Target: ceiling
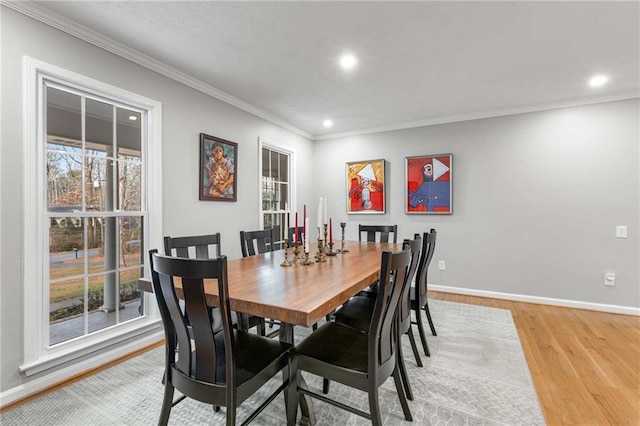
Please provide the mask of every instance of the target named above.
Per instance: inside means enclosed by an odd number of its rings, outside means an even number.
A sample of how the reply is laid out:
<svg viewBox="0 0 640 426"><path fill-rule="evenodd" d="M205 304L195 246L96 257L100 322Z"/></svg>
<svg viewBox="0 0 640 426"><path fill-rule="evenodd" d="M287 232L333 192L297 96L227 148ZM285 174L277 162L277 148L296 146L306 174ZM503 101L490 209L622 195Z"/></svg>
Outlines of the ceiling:
<svg viewBox="0 0 640 426"><path fill-rule="evenodd" d="M540 110L555 107L638 97L640 92L640 2L394 2L252 2L46 1L28 6L39 11L40 19L66 30L72 28L75 34L189 85L313 139ZM359 59L356 68L346 73L337 63L344 52L351 52ZM593 74L607 74L611 80L606 86L595 89L586 84ZM330 117L334 123L332 129L323 128L322 121Z"/></svg>

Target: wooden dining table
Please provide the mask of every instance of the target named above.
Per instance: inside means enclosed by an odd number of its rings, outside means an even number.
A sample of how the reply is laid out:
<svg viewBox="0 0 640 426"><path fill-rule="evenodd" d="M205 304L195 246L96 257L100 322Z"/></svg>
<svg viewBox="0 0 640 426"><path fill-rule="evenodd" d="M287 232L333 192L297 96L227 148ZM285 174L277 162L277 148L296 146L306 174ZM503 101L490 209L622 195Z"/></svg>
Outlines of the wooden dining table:
<svg viewBox="0 0 640 426"><path fill-rule="evenodd" d="M376 282L379 276L382 252L401 250L402 244L390 243L358 242L345 241L345 247L348 252L326 257L326 262L318 262L312 257L317 251L317 244L310 244L312 265L296 265L285 267L280 265L284 260L284 250L280 250L243 258L229 260L227 265L228 273L230 306L232 310L245 314L281 321L279 337L282 342L293 343L294 326L310 327L322 319L363 289ZM303 417L302 424L315 424L315 415L309 399L301 395L300 404ZM205 292L209 306L218 306L217 279L205 280ZM138 290L153 292L151 281L147 278L141 278L138 282ZM176 295L182 297L180 285L176 282ZM293 255L293 250L288 249L289 260Z"/></svg>

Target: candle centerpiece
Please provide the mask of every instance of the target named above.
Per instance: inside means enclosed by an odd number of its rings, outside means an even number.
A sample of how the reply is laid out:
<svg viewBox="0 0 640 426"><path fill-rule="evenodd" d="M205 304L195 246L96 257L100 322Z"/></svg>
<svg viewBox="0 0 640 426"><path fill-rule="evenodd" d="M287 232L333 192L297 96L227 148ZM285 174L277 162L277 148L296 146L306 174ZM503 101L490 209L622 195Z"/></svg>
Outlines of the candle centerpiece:
<svg viewBox="0 0 640 426"><path fill-rule="evenodd" d="M284 239L284 260L281 264L280 266L284 267L288 267L293 265L293 263L288 260L289 240L286 236ZM295 262L295 257L294 260Z"/></svg>

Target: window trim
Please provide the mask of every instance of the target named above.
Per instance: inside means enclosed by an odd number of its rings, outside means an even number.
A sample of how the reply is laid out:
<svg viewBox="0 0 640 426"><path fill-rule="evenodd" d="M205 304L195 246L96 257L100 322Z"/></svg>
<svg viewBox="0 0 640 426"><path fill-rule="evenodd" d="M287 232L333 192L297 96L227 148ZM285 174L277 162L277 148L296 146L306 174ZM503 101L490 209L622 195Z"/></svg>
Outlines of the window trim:
<svg viewBox="0 0 640 426"><path fill-rule="evenodd" d="M262 152L263 148L289 155L289 181L288 183L290 192L289 197L290 201L288 207L290 213L296 211L297 200L296 175L296 152L294 148L259 136L258 141L258 209L259 213L258 218L258 229L263 229L264 217L264 211L262 207ZM285 229L285 236L287 231Z"/></svg>
<svg viewBox="0 0 640 426"><path fill-rule="evenodd" d="M86 92L106 93L116 101L134 106L147 112L146 126L142 129L143 174L147 183L142 189L141 197L146 206L145 210L148 215L148 231L145 236L145 247L161 246L162 224L162 106L160 102L29 57L23 56L23 174L22 178L23 210L23 244L22 249L23 293L23 361L18 370L29 376L91 353L127 339L160 329L161 325L155 303L151 295L143 294L147 315L127 323L121 327L115 327L48 348L43 340L45 334L42 327L45 322L43 304L45 300L43 285L45 281L44 253L49 249L44 237L46 205L42 195L44 191L44 163L45 149L41 142L44 138L43 120L38 119L43 107L43 90L44 80L57 81L65 85ZM149 273L148 262L144 262L145 274Z"/></svg>

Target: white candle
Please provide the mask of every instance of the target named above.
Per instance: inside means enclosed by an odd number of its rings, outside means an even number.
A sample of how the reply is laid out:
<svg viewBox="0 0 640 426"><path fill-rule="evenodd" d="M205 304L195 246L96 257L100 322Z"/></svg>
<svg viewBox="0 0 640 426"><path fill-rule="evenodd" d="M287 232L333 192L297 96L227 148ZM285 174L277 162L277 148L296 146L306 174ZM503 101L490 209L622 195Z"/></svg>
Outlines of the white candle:
<svg viewBox="0 0 640 426"><path fill-rule="evenodd" d="M309 239L307 235L305 235L305 243L304 241L305 247L305 253L308 253L309 251ZM309 230L309 222L308 224L309 218L307 218L309 217L305 218L305 229Z"/></svg>
<svg viewBox="0 0 640 426"><path fill-rule="evenodd" d="M323 200L323 224L327 224L328 218L327 211L327 207L326 196Z"/></svg>

